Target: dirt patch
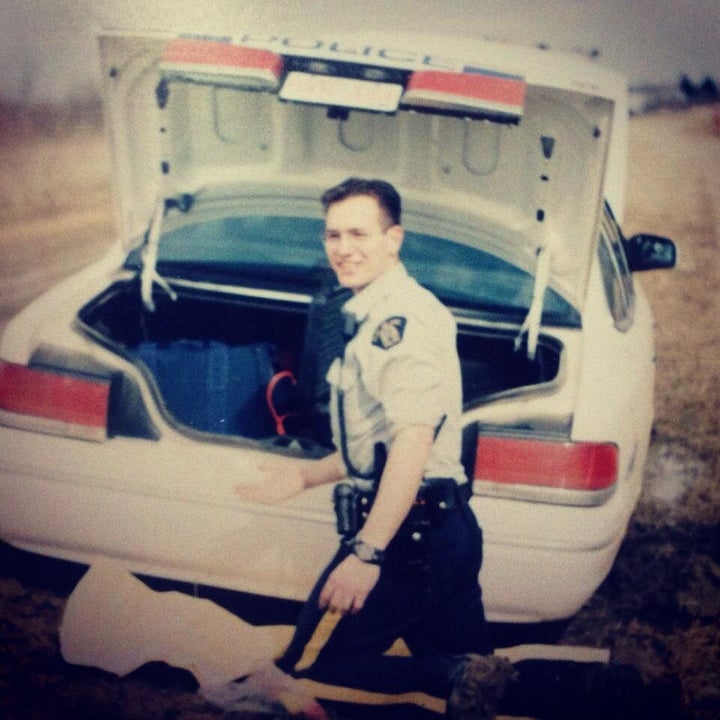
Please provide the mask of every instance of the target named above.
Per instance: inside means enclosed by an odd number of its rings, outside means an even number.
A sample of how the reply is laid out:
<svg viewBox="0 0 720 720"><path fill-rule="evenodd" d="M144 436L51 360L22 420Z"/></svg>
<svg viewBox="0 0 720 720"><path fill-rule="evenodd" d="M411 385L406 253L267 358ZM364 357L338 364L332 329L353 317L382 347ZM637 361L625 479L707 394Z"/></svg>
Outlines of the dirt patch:
<svg viewBox="0 0 720 720"><path fill-rule="evenodd" d="M720 449L720 395L717 390L720 367L720 252L720 138L713 132L712 107L680 111L663 111L632 119L629 193L625 228L628 234L641 231L670 236L678 243L679 263L675 271L650 273L641 276L657 321L657 414L642 498L610 576L566 629L563 641L610 648L616 658L637 663L647 674L676 673L681 679L689 719L712 720L720 716L720 481L717 462ZM0 330L15 311L52 284L100 256L109 248L114 232L108 152L98 116L86 113L31 117L8 108L0 109L0 164L5 170L0 180ZM96 670L68 666L60 657L56 634L64 596L7 578L0 578L0 715L4 718L157 718L199 720L223 715L200 698L188 678L157 668L121 680Z"/></svg>
<svg viewBox="0 0 720 720"><path fill-rule="evenodd" d="M688 716L700 720L720 717L720 475L718 461L720 446L720 397L718 379L720 372L720 334L717 321L720 299L720 138L715 133L711 106L682 111L664 111L631 120L630 178L625 229L628 234L642 231L669 236L676 241L679 253L678 267L670 272L649 273L640 277L651 302L656 321L657 366L656 417L642 496L612 571L591 600L572 621L565 634L566 641L610 646L614 658L634 662L650 672L673 672L681 678Z"/></svg>

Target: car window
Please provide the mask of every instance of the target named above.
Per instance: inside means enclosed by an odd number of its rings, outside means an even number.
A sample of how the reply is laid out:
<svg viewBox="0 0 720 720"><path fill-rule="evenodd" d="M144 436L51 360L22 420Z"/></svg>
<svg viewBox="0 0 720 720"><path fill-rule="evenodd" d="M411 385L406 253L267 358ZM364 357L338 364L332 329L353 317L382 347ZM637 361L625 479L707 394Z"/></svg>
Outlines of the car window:
<svg viewBox="0 0 720 720"><path fill-rule="evenodd" d="M163 234L160 242L157 269L160 275L193 280L314 294L332 275L326 261L323 244L324 224L321 218L274 216L230 217L183 225ZM532 299L534 281L533 276L510 263L482 250L447 239L407 230L401 255L410 273L450 306L514 316L521 322ZM545 297L544 321L549 324L578 326L580 321L578 312L555 291L548 289ZM141 248L129 254L126 267L139 268L141 264Z"/></svg>
<svg viewBox="0 0 720 720"><path fill-rule="evenodd" d="M611 212L607 208L603 218L600 231L600 240L598 248L603 285L608 305L616 327L623 332L632 326L634 306L634 291L632 275L629 269L622 245L623 235Z"/></svg>

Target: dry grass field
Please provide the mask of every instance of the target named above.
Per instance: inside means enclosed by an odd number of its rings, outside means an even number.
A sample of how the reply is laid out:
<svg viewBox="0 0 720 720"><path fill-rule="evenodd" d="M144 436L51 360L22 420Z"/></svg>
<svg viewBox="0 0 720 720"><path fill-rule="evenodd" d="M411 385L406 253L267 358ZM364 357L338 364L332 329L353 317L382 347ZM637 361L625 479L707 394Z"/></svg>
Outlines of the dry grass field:
<svg viewBox="0 0 720 720"><path fill-rule="evenodd" d="M653 669L669 669L682 679L689 718L709 720L720 716L720 467L718 460L720 441L720 251L720 141L713 118L717 108L703 106L681 111L665 110L631 120L628 200L625 229L628 234L642 231L673 237L680 253L677 267L671 272L650 272L641 277L655 315L657 352L656 419L642 498L611 574L567 630L568 641L596 643L612 648L614 656Z"/></svg>

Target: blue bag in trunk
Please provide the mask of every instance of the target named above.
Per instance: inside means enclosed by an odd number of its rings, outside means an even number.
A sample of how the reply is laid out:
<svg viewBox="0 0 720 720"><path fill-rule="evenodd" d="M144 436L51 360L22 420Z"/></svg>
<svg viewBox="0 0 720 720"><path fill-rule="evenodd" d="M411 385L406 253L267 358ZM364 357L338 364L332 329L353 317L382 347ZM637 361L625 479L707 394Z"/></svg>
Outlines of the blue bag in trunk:
<svg viewBox="0 0 720 720"><path fill-rule="evenodd" d="M274 424L266 402L265 390L273 374L272 346L265 343L231 346L216 341L179 340L168 343L143 342L134 350L153 375L167 410L177 421L200 431L257 438L274 436Z"/></svg>

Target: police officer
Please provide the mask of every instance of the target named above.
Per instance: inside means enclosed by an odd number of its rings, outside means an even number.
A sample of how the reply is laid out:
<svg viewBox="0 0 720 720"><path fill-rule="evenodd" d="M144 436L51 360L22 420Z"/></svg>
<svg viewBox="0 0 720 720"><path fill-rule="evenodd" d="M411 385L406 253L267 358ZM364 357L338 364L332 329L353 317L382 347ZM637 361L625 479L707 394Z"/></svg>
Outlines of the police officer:
<svg viewBox="0 0 720 720"><path fill-rule="evenodd" d="M360 495L372 500L368 514L354 534L346 536L305 606L293 640L281 665L288 671L310 677L332 688L351 688L350 697L368 699L368 694L400 695L423 690L422 702L442 706L449 694L452 674L466 653L488 653L492 650L478 580L481 558L481 532L460 488L466 481L460 461L461 382L453 316L433 295L408 275L399 257L403 236L400 196L391 184L375 180L350 179L322 195L326 218L325 249L339 283L354 293L343 309L353 322L344 356L335 360L327 376L332 388L331 416L336 452L322 459L284 464L267 487L243 488L243 494L256 500L278 501L304 489L349 477ZM412 653L412 658L384 657L383 653L400 637ZM320 640L316 631L327 627L326 611L334 616L328 637ZM381 462L377 447L387 448L386 462Z"/></svg>
<svg viewBox="0 0 720 720"><path fill-rule="evenodd" d="M409 276L399 258L403 235L400 197L393 186L383 181L351 178L324 193L326 255L340 285L354 293L345 304L348 338L343 356L334 361L327 375L332 389L331 414L335 452L319 460L277 461L271 482L237 489L245 498L276 503L308 488L349 478L335 489L339 528L344 535L340 547L318 581L300 615L295 634L279 665L284 671L312 682L317 697L370 705L409 703L456 718L492 718L499 704L520 714L539 708L538 717L554 715L553 705L537 701L547 683L560 687L556 669L522 675L506 661L493 656L478 579L482 556L482 533L467 502L467 483L461 463L461 381L454 320L447 308ZM385 654L397 639L403 640L411 656ZM513 701L513 687L527 697ZM586 676L570 680L587 686ZM600 695L607 690L603 674Z"/></svg>

